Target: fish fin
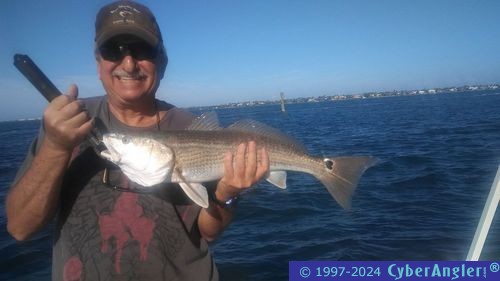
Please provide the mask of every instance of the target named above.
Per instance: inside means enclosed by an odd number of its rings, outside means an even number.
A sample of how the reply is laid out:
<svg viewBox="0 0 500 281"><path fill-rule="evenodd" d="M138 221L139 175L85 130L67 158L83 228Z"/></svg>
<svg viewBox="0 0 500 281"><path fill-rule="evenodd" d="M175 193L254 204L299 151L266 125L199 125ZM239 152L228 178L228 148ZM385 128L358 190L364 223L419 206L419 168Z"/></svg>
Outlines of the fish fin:
<svg viewBox="0 0 500 281"><path fill-rule="evenodd" d="M222 129L219 122L217 114L213 111L205 113L204 113L197 117L187 129L188 130L194 130L209 131L220 130Z"/></svg>
<svg viewBox="0 0 500 281"><path fill-rule="evenodd" d="M249 119L244 119L234 123L224 130L227 130L241 132L249 132L258 135L267 137L278 140L282 143L289 145L296 150L304 152L307 151L303 144L291 137L287 135L279 130L257 121Z"/></svg>
<svg viewBox="0 0 500 281"><path fill-rule="evenodd" d="M351 201L353 194L361 176L367 169L376 164L379 160L374 157L339 157L335 158L323 158L323 168L321 172L315 175L325 186L334 199L345 209L349 209L350 207Z"/></svg>
<svg viewBox="0 0 500 281"><path fill-rule="evenodd" d="M188 197L194 202L200 206L204 208L208 208L209 204L208 198L208 194L206 189L202 184L196 183L190 183L186 180L182 174L182 173L179 168L175 168L175 176L180 179L179 185L183 190Z"/></svg>
<svg viewBox="0 0 500 281"><path fill-rule="evenodd" d="M286 183L287 173L284 171L272 171L266 179L268 182L282 189L286 189Z"/></svg>
<svg viewBox="0 0 500 281"><path fill-rule="evenodd" d="M208 208L209 204L208 198L208 194L205 187L201 184L197 183L193 183L181 182L179 184L187 196L194 202L198 205L204 208Z"/></svg>

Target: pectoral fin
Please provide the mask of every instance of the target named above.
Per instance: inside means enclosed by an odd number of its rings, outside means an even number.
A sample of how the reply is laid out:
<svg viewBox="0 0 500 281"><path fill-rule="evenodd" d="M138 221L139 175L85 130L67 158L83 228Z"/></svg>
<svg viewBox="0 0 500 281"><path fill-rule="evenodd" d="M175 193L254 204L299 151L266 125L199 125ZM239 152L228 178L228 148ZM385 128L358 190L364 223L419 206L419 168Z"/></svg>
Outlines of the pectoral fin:
<svg viewBox="0 0 500 281"><path fill-rule="evenodd" d="M209 204L208 194L206 189L202 184L196 183L189 183L183 176L179 168L175 169L175 174L180 180L179 184L180 186L188 197L194 202L200 206L204 208L208 208Z"/></svg>
<svg viewBox="0 0 500 281"><path fill-rule="evenodd" d="M287 173L284 171L272 171L266 179L268 182L282 189L286 189L286 181Z"/></svg>
<svg viewBox="0 0 500 281"><path fill-rule="evenodd" d="M197 183L192 183L180 182L179 184L188 197L194 202L200 206L204 208L208 208L209 204L208 198L208 194L205 187L201 184Z"/></svg>

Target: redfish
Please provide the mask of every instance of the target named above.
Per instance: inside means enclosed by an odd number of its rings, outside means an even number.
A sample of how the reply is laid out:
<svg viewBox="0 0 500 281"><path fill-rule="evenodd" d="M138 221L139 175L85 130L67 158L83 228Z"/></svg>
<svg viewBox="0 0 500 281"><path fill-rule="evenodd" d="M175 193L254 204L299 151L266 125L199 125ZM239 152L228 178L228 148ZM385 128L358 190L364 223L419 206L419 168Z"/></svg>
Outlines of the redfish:
<svg viewBox="0 0 500 281"><path fill-rule="evenodd" d="M178 183L189 198L194 202L202 207L207 208L209 204L209 199L206 188L201 184L222 178L224 174L224 156L227 151L235 152L239 144L252 140L256 142L257 148L264 147L269 154L270 170L266 180L280 188L286 188L286 171L302 172L312 175L322 183L337 202L344 208L349 208L353 193L362 174L377 162L377 158L369 156L339 157L315 157L308 154L305 148L301 143L273 128L253 120L241 120L226 128L220 127L215 114L200 115L187 130L165 131L141 135L111 133L103 135L103 142L108 149L102 152L102 156L120 167L124 174L131 180L145 187L152 186L164 182Z"/></svg>

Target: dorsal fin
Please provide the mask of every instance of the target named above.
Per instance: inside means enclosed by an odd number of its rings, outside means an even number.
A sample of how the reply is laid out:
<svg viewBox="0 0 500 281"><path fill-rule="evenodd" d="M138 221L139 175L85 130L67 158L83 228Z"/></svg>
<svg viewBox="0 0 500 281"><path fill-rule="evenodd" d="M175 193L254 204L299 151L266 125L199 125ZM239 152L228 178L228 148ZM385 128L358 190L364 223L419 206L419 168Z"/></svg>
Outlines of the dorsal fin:
<svg viewBox="0 0 500 281"><path fill-rule="evenodd" d="M297 149L302 151L306 151L305 147L299 142L293 138L274 128L260 122L254 120L248 119L244 119L234 123L224 130L228 130L242 132L248 132L267 137L272 138L281 142L287 143Z"/></svg>
<svg viewBox="0 0 500 281"><path fill-rule="evenodd" d="M211 111L202 114L195 119L192 123L187 129L188 130L212 131L216 130L220 130L222 129L220 126L217 114L213 111Z"/></svg>

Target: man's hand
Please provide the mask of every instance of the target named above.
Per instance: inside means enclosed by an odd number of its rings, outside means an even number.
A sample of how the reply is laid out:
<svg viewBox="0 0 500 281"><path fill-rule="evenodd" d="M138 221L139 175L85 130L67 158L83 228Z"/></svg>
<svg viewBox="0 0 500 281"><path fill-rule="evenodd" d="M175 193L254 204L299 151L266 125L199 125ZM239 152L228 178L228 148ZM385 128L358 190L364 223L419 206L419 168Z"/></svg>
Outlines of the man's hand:
<svg viewBox="0 0 500 281"><path fill-rule="evenodd" d="M71 85L66 95L62 95L54 99L47 107L44 113L44 126L46 133L44 142L51 148L57 150L71 152L75 146L77 146L91 130L93 126L93 120L89 118L88 114L84 109L82 102L77 100L78 92L76 85Z"/></svg>
<svg viewBox="0 0 500 281"><path fill-rule="evenodd" d="M44 113L44 121L45 135L42 145L34 157L30 166L16 184L11 188L6 201L6 212L8 220L7 228L9 233L17 240L21 241L27 239L34 233L50 222L56 211L59 201L61 183L69 162L74 147L80 143L93 126L92 121L84 110L81 102L76 100L78 94L76 86L71 86L67 95L63 95L56 98L48 105Z"/></svg>
<svg viewBox="0 0 500 281"><path fill-rule="evenodd" d="M237 195L242 191L250 187L262 179L269 172L269 155L264 147L258 149L254 140L249 142L240 144L234 156L231 152L226 153L224 160L224 167L225 173L223 178L218 182L215 194L216 198L221 201L225 201ZM213 241L223 230L229 223L234 213L218 207L214 207L202 210L198 218L198 228L202 237L208 241Z"/></svg>
<svg viewBox="0 0 500 281"><path fill-rule="evenodd" d="M224 160L224 167L225 173L223 178L219 182L216 192L216 196L218 199L223 201L235 196L259 181L269 172L269 156L264 147L257 149L255 141L250 141L247 143L243 143L238 146L235 156L230 152L226 153Z"/></svg>

